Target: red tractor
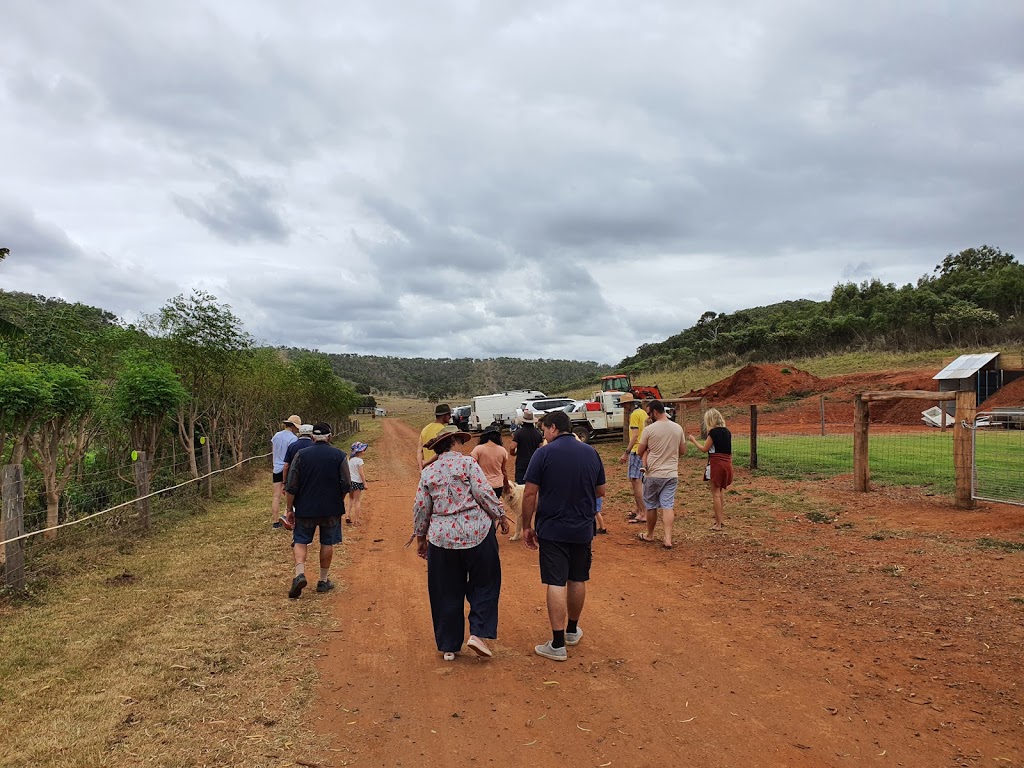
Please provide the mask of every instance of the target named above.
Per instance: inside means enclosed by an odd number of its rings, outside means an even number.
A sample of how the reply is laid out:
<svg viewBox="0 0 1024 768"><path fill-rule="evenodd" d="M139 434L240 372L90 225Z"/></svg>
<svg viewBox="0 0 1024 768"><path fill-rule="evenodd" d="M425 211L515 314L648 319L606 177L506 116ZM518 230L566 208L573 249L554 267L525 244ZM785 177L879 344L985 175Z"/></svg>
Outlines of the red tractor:
<svg viewBox="0 0 1024 768"><path fill-rule="evenodd" d="M658 386L633 385L628 374L616 374L602 377L601 382L602 391L613 391L628 392L638 399L662 399L662 395Z"/></svg>

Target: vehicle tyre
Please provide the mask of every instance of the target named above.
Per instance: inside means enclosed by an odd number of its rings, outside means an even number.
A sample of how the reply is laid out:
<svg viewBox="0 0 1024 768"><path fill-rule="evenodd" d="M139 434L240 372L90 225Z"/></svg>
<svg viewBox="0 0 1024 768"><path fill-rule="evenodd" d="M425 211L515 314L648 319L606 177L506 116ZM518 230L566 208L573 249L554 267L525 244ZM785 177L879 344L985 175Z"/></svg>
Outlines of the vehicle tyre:
<svg viewBox="0 0 1024 768"><path fill-rule="evenodd" d="M580 440L585 443L589 443L591 436L591 431L585 426L578 425L578 426L573 427L572 432Z"/></svg>

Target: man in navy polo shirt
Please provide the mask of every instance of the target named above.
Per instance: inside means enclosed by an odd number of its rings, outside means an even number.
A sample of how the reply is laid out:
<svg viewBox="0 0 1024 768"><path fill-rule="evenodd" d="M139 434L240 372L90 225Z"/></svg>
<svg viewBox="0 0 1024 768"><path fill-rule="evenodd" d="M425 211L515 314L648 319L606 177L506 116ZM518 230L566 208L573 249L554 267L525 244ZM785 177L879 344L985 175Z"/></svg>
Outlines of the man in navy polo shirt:
<svg viewBox="0 0 1024 768"><path fill-rule="evenodd" d="M583 633L578 623L584 604L592 559L591 544L593 540L597 498L605 495L605 473L600 457L594 448L575 439L568 415L561 410L545 414L540 423L547 444L536 451L526 472L522 508L524 544L531 550L539 549L541 582L546 585L546 598L553 639L534 648L537 654L556 661L565 661L567 657L566 645L577 645ZM536 530L532 527L536 512Z"/></svg>
<svg viewBox="0 0 1024 768"><path fill-rule="evenodd" d="M319 528L320 553L320 574L316 588L316 592L327 592L335 588L329 577L334 545L342 542L341 517L345 513L344 498L351 488L350 470L345 453L330 444L331 428L329 424L321 422L312 426L312 445L296 453L292 460L286 482L287 524L293 527L293 547L295 563L295 574L288 596L297 600L306 584L305 565L308 545L312 543L315 531Z"/></svg>

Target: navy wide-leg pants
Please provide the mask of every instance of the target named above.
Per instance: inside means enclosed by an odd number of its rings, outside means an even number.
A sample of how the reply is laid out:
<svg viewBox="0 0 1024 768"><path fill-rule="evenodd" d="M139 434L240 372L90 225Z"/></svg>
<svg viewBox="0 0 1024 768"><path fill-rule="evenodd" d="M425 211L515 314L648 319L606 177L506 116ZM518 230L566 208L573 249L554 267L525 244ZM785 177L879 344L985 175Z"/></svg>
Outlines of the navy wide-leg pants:
<svg viewBox="0 0 1024 768"><path fill-rule="evenodd" d="M429 543L427 555L429 597L436 644L439 652L456 652L460 650L465 639L464 605L467 599L470 607L469 618L470 634L489 639L497 638L498 606L501 583L501 571L497 539L493 526L486 538L477 546L467 549L444 549Z"/></svg>

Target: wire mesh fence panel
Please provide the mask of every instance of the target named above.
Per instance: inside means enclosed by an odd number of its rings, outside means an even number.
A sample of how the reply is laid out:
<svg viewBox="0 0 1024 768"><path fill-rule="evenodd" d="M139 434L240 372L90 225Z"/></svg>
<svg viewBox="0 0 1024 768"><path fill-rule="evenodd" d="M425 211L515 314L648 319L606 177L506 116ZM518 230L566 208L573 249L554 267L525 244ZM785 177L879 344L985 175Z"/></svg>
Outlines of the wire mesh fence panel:
<svg viewBox="0 0 1024 768"><path fill-rule="evenodd" d="M853 469L853 435L820 435L767 433L759 432L757 440L758 460L758 469L785 479L805 479L819 477L830 477L851 473ZM750 466L750 435L734 435L733 448L734 463Z"/></svg>
<svg viewBox="0 0 1024 768"><path fill-rule="evenodd" d="M952 429L944 432L915 428L888 427L870 433L868 447L871 482L877 485L893 485L926 487L942 493L952 493L955 488ZM809 479L834 477L853 473L853 434L789 434L759 431L757 440L758 454L758 469L784 479ZM750 448L749 435L735 435L734 440L734 460L739 465L749 466Z"/></svg>
<svg viewBox="0 0 1024 768"><path fill-rule="evenodd" d="M953 429L942 431L925 427L915 428L891 428L884 432L872 431L869 437L869 457L870 477L873 484L926 487L943 494L952 494L955 490Z"/></svg>
<svg viewBox="0 0 1024 768"><path fill-rule="evenodd" d="M974 472L972 496L976 499L1024 505L1024 409L1015 411L1004 410L997 413L979 413L975 422L974 439Z"/></svg>

